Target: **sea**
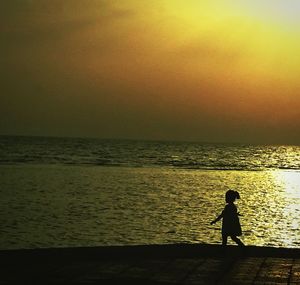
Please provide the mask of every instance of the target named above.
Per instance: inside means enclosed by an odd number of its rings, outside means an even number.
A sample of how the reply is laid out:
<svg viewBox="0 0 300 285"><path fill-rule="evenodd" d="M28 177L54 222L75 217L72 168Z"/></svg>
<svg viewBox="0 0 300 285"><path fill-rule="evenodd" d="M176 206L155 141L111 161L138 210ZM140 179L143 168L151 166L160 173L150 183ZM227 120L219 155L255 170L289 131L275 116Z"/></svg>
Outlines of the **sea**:
<svg viewBox="0 0 300 285"><path fill-rule="evenodd" d="M179 243L200 244L221 244L221 221L212 226L209 223L221 213L225 205L225 192L229 189L239 191L241 199L236 200L243 232L241 240L248 245L300 248L300 146L273 145L222 144L208 143L102 139L90 138L66 138L44 137L0 136L0 249L67 247Z"/></svg>

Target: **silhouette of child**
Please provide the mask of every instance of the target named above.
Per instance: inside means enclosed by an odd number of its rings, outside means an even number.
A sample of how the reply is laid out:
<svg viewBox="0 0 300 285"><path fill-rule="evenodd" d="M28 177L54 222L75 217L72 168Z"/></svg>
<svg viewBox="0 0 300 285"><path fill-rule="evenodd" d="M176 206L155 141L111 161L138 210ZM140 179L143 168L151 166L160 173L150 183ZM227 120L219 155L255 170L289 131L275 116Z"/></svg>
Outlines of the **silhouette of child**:
<svg viewBox="0 0 300 285"><path fill-rule="evenodd" d="M233 190L228 190L225 195L225 200L227 204L222 212L215 220L210 223L212 225L216 223L218 221L223 218L222 223L222 245L227 245L227 240L229 235L230 236L232 240L238 244L240 246L244 246L244 245L241 240L236 237L242 235L242 232L239 220L239 216L242 216L237 212L237 208L234 203L235 199L240 199L240 196L238 192Z"/></svg>

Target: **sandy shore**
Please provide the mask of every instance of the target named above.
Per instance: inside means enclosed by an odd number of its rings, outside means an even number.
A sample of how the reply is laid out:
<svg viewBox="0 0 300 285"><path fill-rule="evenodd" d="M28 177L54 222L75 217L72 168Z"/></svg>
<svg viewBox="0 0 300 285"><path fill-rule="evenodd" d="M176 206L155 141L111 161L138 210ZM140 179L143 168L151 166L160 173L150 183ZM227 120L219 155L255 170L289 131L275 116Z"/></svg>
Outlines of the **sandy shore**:
<svg viewBox="0 0 300 285"><path fill-rule="evenodd" d="M60 248L38 249L0 250L1 265L0 273L0 284L87 284L136 284L295 284L300 284L300 249L261 247L250 246L242 250L236 246L227 246L224 250L223 246L213 245L170 244L166 245L148 245L126 246Z"/></svg>

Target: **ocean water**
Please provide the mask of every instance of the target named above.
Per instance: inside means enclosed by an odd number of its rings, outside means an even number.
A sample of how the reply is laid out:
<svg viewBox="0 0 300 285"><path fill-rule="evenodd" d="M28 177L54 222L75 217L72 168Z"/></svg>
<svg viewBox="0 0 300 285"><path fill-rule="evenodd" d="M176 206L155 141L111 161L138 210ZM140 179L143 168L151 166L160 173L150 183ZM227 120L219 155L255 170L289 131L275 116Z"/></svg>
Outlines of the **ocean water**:
<svg viewBox="0 0 300 285"><path fill-rule="evenodd" d="M300 247L300 146L277 146L144 141L65 138L14 137L2 136L0 140L0 249L50 247L142 244L173 243L221 243L221 222L211 227L210 222L220 213L225 205L224 194L230 187L240 192L241 199L237 201L243 233L241 238L245 244L283 247Z"/></svg>

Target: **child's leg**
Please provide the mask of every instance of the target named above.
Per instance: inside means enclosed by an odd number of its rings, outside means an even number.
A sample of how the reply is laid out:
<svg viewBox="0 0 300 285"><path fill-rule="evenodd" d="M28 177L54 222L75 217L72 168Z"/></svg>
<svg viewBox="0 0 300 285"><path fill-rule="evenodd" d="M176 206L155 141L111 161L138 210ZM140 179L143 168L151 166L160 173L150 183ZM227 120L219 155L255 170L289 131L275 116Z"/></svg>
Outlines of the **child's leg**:
<svg viewBox="0 0 300 285"><path fill-rule="evenodd" d="M243 242L235 236L230 236L232 240L238 244L240 246L244 246Z"/></svg>
<svg viewBox="0 0 300 285"><path fill-rule="evenodd" d="M222 234L222 245L225 246L227 245L227 240L228 236L226 234Z"/></svg>

